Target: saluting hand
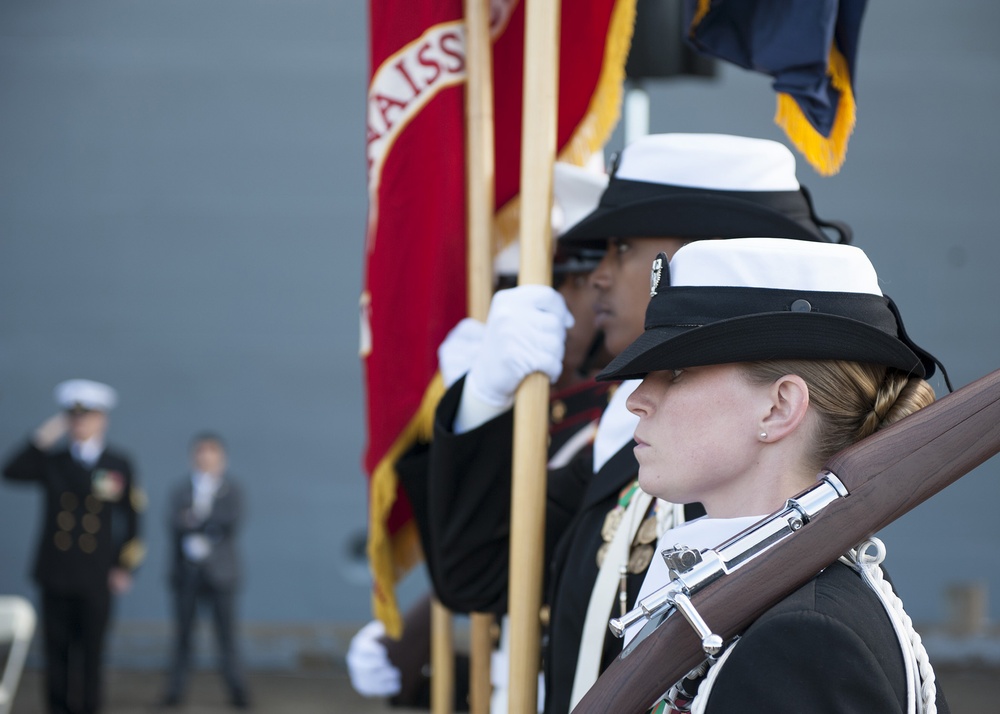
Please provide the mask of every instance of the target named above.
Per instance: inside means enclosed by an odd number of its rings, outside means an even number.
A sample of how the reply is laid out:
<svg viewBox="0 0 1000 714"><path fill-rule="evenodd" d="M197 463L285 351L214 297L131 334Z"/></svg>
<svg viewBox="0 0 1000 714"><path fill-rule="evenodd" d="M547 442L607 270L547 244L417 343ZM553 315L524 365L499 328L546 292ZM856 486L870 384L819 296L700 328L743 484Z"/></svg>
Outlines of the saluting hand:
<svg viewBox="0 0 1000 714"><path fill-rule="evenodd" d="M33 444L42 451L48 450L66 434L68 430L68 423L64 412L59 412L50 417L37 428L34 433L32 439Z"/></svg>

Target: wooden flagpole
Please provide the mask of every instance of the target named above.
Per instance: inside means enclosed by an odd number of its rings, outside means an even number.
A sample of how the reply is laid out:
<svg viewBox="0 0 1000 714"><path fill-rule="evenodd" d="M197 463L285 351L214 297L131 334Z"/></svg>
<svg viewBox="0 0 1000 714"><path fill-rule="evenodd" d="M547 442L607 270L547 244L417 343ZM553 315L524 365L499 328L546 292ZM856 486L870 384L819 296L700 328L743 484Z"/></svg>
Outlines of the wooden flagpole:
<svg viewBox="0 0 1000 714"><path fill-rule="evenodd" d="M488 0L465 0L467 81L466 88L467 254L467 303L469 316L485 323L492 295L492 229L494 214L495 180L492 51L489 29Z"/></svg>
<svg viewBox="0 0 1000 714"><path fill-rule="evenodd" d="M435 597L431 600L431 711L435 714L451 714L454 710L454 648L453 619L450 611L443 606Z"/></svg>
<svg viewBox="0 0 1000 714"><path fill-rule="evenodd" d="M490 33L488 0L464 0L466 31L466 64L467 70L466 93L467 271L467 304L469 316L485 323L492 295L492 262L493 256L492 233L495 204L495 179L492 47ZM492 614L473 613L470 617L470 687L469 702L471 714L489 714L491 689L490 673Z"/></svg>
<svg viewBox="0 0 1000 714"><path fill-rule="evenodd" d="M467 248L467 310L469 316L482 321L486 320L492 293L492 233L495 181L492 63L492 50L489 28L488 3L484 0L464 0L466 40L466 85L465 89ZM436 714L451 714L454 706L454 658L453 619L450 612L435 600L432 609L432 711ZM490 688L491 614L472 613L470 620L470 713L487 714L489 710Z"/></svg>
<svg viewBox="0 0 1000 714"><path fill-rule="evenodd" d="M513 714L535 714L537 710L537 682L540 665L540 625L546 484L549 382L543 373L534 373L526 378L518 389L514 410L513 473L510 539L509 615L511 641L509 711ZM520 200L521 257L519 283L551 285L552 260L551 215L553 167L556 155L557 106L560 3L553 0L526 0Z"/></svg>

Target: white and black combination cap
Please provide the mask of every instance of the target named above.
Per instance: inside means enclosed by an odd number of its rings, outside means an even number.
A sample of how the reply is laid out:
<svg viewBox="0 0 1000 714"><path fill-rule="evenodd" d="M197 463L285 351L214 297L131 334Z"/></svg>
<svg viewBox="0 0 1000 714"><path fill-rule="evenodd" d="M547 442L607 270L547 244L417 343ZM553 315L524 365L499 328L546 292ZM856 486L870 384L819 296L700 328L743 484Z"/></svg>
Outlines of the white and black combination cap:
<svg viewBox="0 0 1000 714"><path fill-rule="evenodd" d="M823 220L816 216L809 194L795 176L795 157L787 147L775 141L730 135L676 133L644 136L623 149L612 169L610 180L596 209L569 229L559 240L566 245L601 242L613 237L735 238L764 236L812 241L850 243L852 230L843 222Z"/></svg>
<svg viewBox="0 0 1000 714"><path fill-rule="evenodd" d="M719 241L698 241L683 246L669 262L662 252L652 265L650 302L646 313L644 333L611 362L597 379L637 379L653 371L708 365L776 359L844 360L879 364L928 379L940 363L908 338L896 306L880 289L874 267L861 249L845 245L770 238L748 238Z"/></svg>
<svg viewBox="0 0 1000 714"><path fill-rule="evenodd" d="M117 405L117 392L107 384L85 379L71 379L58 384L54 391L54 399L63 410L75 412L92 411L109 412Z"/></svg>

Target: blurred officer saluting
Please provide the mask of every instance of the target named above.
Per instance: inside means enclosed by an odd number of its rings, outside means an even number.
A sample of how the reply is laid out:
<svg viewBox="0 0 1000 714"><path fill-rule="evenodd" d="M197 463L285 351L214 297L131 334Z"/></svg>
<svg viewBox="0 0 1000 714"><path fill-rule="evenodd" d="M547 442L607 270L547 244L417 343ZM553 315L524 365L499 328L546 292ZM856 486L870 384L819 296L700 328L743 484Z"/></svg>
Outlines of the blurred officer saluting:
<svg viewBox="0 0 1000 714"><path fill-rule="evenodd" d="M101 709L103 643L110 618L112 596L130 590L133 571L144 556L144 547L138 537L140 515L146 499L138 485L129 458L105 444L109 413L118 398L114 388L98 382L77 379L59 383L54 397L62 410L37 428L27 444L7 461L2 472L6 480L38 483L45 491L44 517L37 547L33 576L41 590L48 711L52 714L91 714Z"/></svg>

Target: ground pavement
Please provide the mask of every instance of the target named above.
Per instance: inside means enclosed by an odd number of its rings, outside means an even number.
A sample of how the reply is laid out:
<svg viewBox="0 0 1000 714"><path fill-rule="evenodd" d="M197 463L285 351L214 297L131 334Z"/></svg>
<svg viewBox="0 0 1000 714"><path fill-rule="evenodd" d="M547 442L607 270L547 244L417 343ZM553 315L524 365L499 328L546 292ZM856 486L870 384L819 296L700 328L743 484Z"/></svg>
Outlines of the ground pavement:
<svg viewBox="0 0 1000 714"><path fill-rule="evenodd" d="M258 714L369 714L376 713L414 714L417 710L391 708L383 701L362 698L353 691L345 670L339 668L299 673L250 671L248 679L253 701L252 711ZM106 714L150 714L154 712L177 712L181 714L232 714L219 677L211 672L198 672L193 675L187 704L179 709L161 710L155 706L163 685L163 674L157 672L117 669L108 674ZM984 668L956 668L937 667L937 674L945 689L953 714L994 714L1000 707L1000 670ZM41 672L36 669L24 672L12 714L43 714Z"/></svg>

